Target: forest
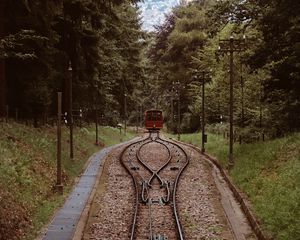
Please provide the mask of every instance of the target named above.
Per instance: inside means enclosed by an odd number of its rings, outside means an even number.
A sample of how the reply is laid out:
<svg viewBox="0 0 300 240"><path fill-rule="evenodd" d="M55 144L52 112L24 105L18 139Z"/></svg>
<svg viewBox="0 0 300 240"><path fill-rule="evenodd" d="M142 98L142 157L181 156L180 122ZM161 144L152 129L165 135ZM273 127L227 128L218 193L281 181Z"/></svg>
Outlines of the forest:
<svg viewBox="0 0 300 240"><path fill-rule="evenodd" d="M242 49L233 53L234 116L235 132L243 136L248 141L258 137L263 133L271 138L298 131L300 127L300 76L299 72L300 38L300 5L297 1L259 0L225 0L221 1L207 0L194 1L186 5L179 5L167 16L163 25L156 27L154 33L141 30L141 19L136 0L58 0L52 1L46 0L1 1L0 41L0 102L1 116L18 117L19 121L32 120L35 127L46 123L56 112L56 92L63 92L63 111L67 111L69 103L70 86L73 92L73 111L83 110L84 120L92 121L97 108L107 124L114 125L127 119L134 125L146 108L162 108L165 113L165 120L169 130L185 132L194 132L201 128L201 74L205 73L208 81L205 85L206 97L205 119L211 131L226 131L228 119L229 83L230 53L218 50L222 41L233 38L243 44ZM180 118L174 109L179 109Z"/></svg>
<svg viewBox="0 0 300 240"><path fill-rule="evenodd" d="M165 16L165 21L150 31L143 29L143 21L139 4L144 0L0 0L0 226L0 239L33 239L62 204L65 196L59 195L55 187L62 186L56 179L58 170L59 142L56 135L62 135L62 174L65 194L69 193L86 165L88 157L102 148L132 139L137 136L136 125L143 127L144 111L151 109L162 109L164 118L164 133L166 137L175 138L177 133L183 142L197 145L204 137L204 124L208 133L207 152L217 158L224 169L228 167L228 135L230 135L230 147L233 147L229 122L233 123L235 145L234 150L234 167L228 172L233 181L249 199L263 229L267 231L269 239L298 239L300 234L299 213L300 72L300 1L290 0L207 0L182 1ZM63 127L56 127L58 107L57 92L62 92ZM69 121L70 111L73 115L75 124L73 145L73 125ZM131 126L127 133L115 127ZM70 155L74 145L74 154Z"/></svg>

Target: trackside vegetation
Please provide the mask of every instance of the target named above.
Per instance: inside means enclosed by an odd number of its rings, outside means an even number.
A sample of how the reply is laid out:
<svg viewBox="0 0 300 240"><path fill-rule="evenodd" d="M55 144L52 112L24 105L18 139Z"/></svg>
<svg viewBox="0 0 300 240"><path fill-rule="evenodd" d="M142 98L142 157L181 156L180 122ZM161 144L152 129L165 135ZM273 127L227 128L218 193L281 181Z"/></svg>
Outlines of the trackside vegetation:
<svg viewBox="0 0 300 240"><path fill-rule="evenodd" d="M41 128L34 128L20 124L11 122L12 123L0 123L0 222L0 239L34 239L40 230L49 220L57 208L63 203L65 198L72 188L76 178L83 170L89 157L105 145L112 145L129 139L135 136L133 132L128 132L126 136L122 133L121 136L118 129L110 127L100 127L99 132L99 139L102 146L95 146L95 137L94 126L88 126L81 128L75 128L74 134L75 158L71 161L69 158L68 130L65 126L62 131L62 154L63 174L64 194L62 197L53 190L56 182L56 127L45 126Z"/></svg>
<svg viewBox="0 0 300 240"><path fill-rule="evenodd" d="M300 134L296 133L289 136L263 142L259 142L248 144L235 144L234 151L235 167L230 173L234 182L248 197L255 213L261 221L263 229L274 239L283 240L298 239L300 235L300 189L299 185L300 179ZM208 134L208 142L206 145L206 152L211 155L216 157L225 168L227 166L228 146L227 140L222 137L224 135ZM201 142L201 133L195 133L191 134L185 134L181 135L181 140L185 142L200 146ZM177 137L172 135L173 138Z"/></svg>

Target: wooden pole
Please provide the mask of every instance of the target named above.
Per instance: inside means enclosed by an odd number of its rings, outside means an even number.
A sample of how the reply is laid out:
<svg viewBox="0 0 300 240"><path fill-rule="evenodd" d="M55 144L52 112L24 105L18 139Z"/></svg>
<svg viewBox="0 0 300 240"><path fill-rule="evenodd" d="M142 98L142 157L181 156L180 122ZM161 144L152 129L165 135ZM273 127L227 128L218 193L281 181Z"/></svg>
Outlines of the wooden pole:
<svg viewBox="0 0 300 240"><path fill-rule="evenodd" d="M96 106L95 111L95 120L96 134L96 140L95 144L98 145L99 145L98 136L98 106Z"/></svg>
<svg viewBox="0 0 300 240"><path fill-rule="evenodd" d="M125 119L124 130L124 135L126 135L127 131L127 95L125 91L124 98L124 113L125 117L124 121Z"/></svg>
<svg viewBox="0 0 300 240"><path fill-rule="evenodd" d="M57 180L56 187L57 191L61 194L63 194L62 176L61 159L61 125L62 107L62 93L60 92L57 93L58 99L58 103L57 122Z"/></svg>
<svg viewBox="0 0 300 240"><path fill-rule="evenodd" d="M205 73L203 70L202 75L202 145L201 152L204 153L205 151Z"/></svg>
<svg viewBox="0 0 300 240"><path fill-rule="evenodd" d="M178 135L177 137L179 142L180 140L180 131L181 133L180 128L181 123L180 112L180 93L178 89L178 126L177 131ZM178 84L179 86L179 83Z"/></svg>
<svg viewBox="0 0 300 240"><path fill-rule="evenodd" d="M231 169L234 165L233 152L233 100L234 102L233 95L233 83L234 79L233 66L233 51L234 53L233 44L233 38L230 38L230 78L230 102L229 106L230 122L230 130L229 135L230 133L229 149L229 166Z"/></svg>
<svg viewBox="0 0 300 240"><path fill-rule="evenodd" d="M6 123L8 123L9 115L9 107L10 106L6 105Z"/></svg>
<svg viewBox="0 0 300 240"><path fill-rule="evenodd" d="M73 141L73 117L72 113L73 111L72 104L73 106L72 97L72 80L73 76L72 72L71 61L69 64L69 70L68 68L69 76L69 85L68 83L69 91L69 121L70 139L70 158L72 161L74 156Z"/></svg>

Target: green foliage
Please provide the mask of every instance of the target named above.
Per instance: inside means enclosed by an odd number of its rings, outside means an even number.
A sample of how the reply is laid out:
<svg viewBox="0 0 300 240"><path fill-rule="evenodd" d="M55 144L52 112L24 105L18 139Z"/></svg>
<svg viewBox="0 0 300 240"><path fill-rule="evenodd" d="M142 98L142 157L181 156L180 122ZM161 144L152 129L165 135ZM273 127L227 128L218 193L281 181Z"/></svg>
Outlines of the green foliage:
<svg viewBox="0 0 300 240"><path fill-rule="evenodd" d="M268 236L278 240L298 239L300 228L299 216L300 210L300 192L299 188L300 174L300 149L299 151L300 137L299 133L284 138L251 144L235 145L234 150L235 167L230 173L235 183L241 190L247 194L253 206L253 209L261 221L264 229L268 234ZM222 135L208 134L208 142L205 147L208 153L214 155L221 163L224 167L227 165L228 157L228 142L224 139ZM182 141L194 144L197 146L201 146L201 137L199 132L194 134L185 134L181 136Z"/></svg>
<svg viewBox="0 0 300 240"><path fill-rule="evenodd" d="M270 137L280 136L287 132L299 131L299 109L300 97L298 75L298 32L298 15L293 9L297 9L299 4L269 2L228 0L214 2L208 1L196 1L186 6L180 6L174 10L163 25L157 28L156 40L150 52L153 64L157 65L158 75L165 77L159 79L160 89L168 89L172 82L180 81L181 113L181 129L188 133L200 127L200 121L195 125L194 119L200 119L202 102L201 93L202 86L194 78L196 71L208 71L213 81L206 85L206 122L213 124L228 121L229 89L229 54L218 52L219 39L228 39L232 36L239 39L246 35L245 51L234 53L233 73L234 77L234 125L250 142L256 131L263 132ZM166 115L170 115L170 106L162 103ZM169 117L167 126L171 126Z"/></svg>
<svg viewBox="0 0 300 240"><path fill-rule="evenodd" d="M63 91L63 110L67 112L69 87L67 83L70 60L72 68L73 109L83 108L91 111L97 107L103 113L110 115L115 111L124 116L123 104L125 91L131 96L142 75L141 53L143 46L140 40L145 37L140 28L138 9L133 5L139 1L116 0L106 1L85 0L33 1L5 1L5 11L6 17L4 38L0 41L0 58L5 58L7 88L0 91L7 93L7 103L11 109L19 108L19 117L39 119L54 112L56 108L55 95L57 91ZM132 109L131 98L129 98L129 113Z"/></svg>
<svg viewBox="0 0 300 240"><path fill-rule="evenodd" d="M0 234L0 239L33 239L43 225L48 222L55 210L64 202L64 198L58 195L53 191L56 181L56 129L51 127L45 127L37 129L14 123L5 124L3 122L0 126L0 187L0 219L1 225ZM62 144L63 182L65 189L65 197L69 193L76 177L82 172L88 158L95 152L101 150L94 144L95 138L95 130L94 126L87 126L81 129L75 128L74 134L75 152L73 162L69 158L69 145L68 141L69 137L69 132L67 128L63 127ZM134 133L130 131L125 135L120 136L119 130L111 127L99 127L99 139L102 144L106 146L112 145L120 142L120 139L127 140L134 137ZM12 212L15 208L18 212ZM5 211L11 211L5 214Z"/></svg>

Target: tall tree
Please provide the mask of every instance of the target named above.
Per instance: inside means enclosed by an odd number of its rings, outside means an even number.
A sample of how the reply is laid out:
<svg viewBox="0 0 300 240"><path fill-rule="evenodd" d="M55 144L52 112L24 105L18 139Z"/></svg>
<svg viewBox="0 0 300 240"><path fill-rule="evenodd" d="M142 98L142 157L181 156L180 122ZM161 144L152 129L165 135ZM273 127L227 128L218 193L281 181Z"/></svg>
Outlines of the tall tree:
<svg viewBox="0 0 300 240"><path fill-rule="evenodd" d="M4 116L5 114L6 96L6 87L5 68L5 61L4 59L0 57L0 117ZM5 23L5 19L4 15L5 11L5 5L6 1L1 1L0 4L0 39L2 39L5 35L5 29L4 27Z"/></svg>

